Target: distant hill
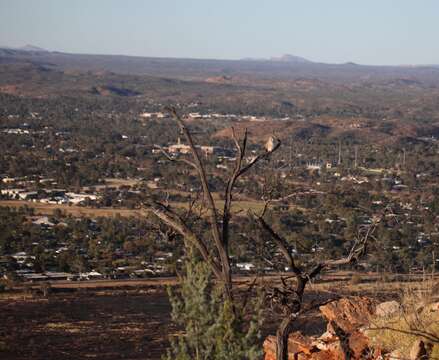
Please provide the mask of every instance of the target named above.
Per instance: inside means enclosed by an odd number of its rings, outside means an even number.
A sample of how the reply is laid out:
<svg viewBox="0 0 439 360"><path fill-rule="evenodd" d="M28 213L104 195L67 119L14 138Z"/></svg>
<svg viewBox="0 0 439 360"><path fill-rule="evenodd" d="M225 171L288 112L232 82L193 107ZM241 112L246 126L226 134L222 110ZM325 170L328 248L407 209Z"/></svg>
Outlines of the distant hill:
<svg viewBox="0 0 439 360"><path fill-rule="evenodd" d="M225 85L238 83L253 86L255 79L264 79L288 81L300 81L305 78L307 82L321 81L351 86L357 82L381 81L386 82L398 79L406 79L423 82L423 86L439 86L439 67L433 66L414 66L410 67L396 66L372 66L349 63L341 64L330 64L311 61L302 57L289 54L269 59L251 59L229 60L177 58L142 57L138 56L82 54L72 54L46 50L33 45L27 45L21 48L0 48L0 64L31 64L39 66L47 70L91 72L108 72L120 74L139 75L146 75L183 80L210 82Z"/></svg>
<svg viewBox="0 0 439 360"><path fill-rule="evenodd" d="M20 47L1 46L0 47L0 51L3 50L21 51L32 52L49 52L49 51L45 49L34 45L28 44L25 45Z"/></svg>
<svg viewBox="0 0 439 360"><path fill-rule="evenodd" d="M20 47L16 48L16 50L28 51L37 52L47 52L49 51L45 49L40 47L28 44L27 45Z"/></svg>
<svg viewBox="0 0 439 360"><path fill-rule="evenodd" d="M271 61L286 62L290 63L303 64L312 63L312 61L302 57L289 54L285 54L279 57L274 57L270 58Z"/></svg>
<svg viewBox="0 0 439 360"><path fill-rule="evenodd" d="M249 57L241 59L240 61L245 61L264 62L280 62L294 64L312 64L313 62L305 58L298 56L289 54L285 54L283 55L278 57L264 58L255 58Z"/></svg>
<svg viewBox="0 0 439 360"><path fill-rule="evenodd" d="M126 96L135 96L140 95L140 92L134 91L129 89L117 87L115 86L95 86L91 88L91 93L96 95L107 96L111 95Z"/></svg>

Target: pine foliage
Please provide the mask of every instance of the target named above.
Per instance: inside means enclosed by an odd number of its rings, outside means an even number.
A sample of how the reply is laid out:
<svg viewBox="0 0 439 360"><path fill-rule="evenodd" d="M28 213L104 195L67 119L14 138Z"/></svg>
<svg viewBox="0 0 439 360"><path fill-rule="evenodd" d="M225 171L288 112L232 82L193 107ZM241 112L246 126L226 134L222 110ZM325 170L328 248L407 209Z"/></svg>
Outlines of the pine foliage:
<svg viewBox="0 0 439 360"><path fill-rule="evenodd" d="M261 359L261 348L259 331L261 318L262 305L257 299L248 307L252 309L251 318L244 321L242 313L235 316L234 312L231 304L223 299L221 288L214 283L210 268L205 262L196 260L194 256L189 256L185 264L184 275L180 277L181 288L177 292L168 289L170 299L172 307L172 319L184 329L184 334L171 340L171 347L163 360L247 360Z"/></svg>

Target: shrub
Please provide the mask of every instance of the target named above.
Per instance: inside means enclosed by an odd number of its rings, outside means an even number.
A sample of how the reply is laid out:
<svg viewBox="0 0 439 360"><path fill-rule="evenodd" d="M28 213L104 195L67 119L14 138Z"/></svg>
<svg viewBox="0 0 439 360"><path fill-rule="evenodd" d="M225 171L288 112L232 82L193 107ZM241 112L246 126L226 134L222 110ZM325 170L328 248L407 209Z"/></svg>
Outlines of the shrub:
<svg viewBox="0 0 439 360"><path fill-rule="evenodd" d="M260 325L262 304L257 300L251 304L253 313L246 322L242 310L234 311L230 302L223 299L221 288L213 281L211 272L209 267L205 262L197 261L192 256L186 262L184 268L184 275L180 277L180 289L177 293L168 288L168 292L172 307L172 319L184 329L184 334L171 340L171 347L163 359L170 360L205 360L209 359L222 360L253 360L260 359L261 355L260 336L259 331Z"/></svg>

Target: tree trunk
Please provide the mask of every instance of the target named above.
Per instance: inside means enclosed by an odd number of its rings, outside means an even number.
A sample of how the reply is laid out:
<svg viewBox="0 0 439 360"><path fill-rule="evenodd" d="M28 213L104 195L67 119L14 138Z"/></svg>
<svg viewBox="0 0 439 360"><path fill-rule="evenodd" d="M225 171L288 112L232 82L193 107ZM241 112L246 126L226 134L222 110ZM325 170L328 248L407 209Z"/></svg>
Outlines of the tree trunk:
<svg viewBox="0 0 439 360"><path fill-rule="evenodd" d="M288 360L288 340L289 336L293 329L294 322L296 319L301 309L304 291L308 280L306 277L301 276L297 276L296 279L296 290L295 290L297 298L293 302L293 306L289 308L291 312L284 318L279 327L277 331L276 342L276 360Z"/></svg>
<svg viewBox="0 0 439 360"><path fill-rule="evenodd" d="M288 341L289 335L293 329L294 320L296 319L296 314L292 313L294 314L290 314L283 319L277 331L276 344L276 360L288 360Z"/></svg>

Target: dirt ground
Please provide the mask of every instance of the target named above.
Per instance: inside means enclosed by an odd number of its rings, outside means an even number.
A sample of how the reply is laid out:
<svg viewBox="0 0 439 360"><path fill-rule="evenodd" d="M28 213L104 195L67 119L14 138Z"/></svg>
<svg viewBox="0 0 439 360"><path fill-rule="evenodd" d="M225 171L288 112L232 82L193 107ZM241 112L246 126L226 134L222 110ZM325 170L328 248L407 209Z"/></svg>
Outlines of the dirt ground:
<svg viewBox="0 0 439 360"><path fill-rule="evenodd" d="M102 290L90 288L65 289L52 288L53 293L46 298L41 295L25 295L21 293L0 299L0 360L18 360L99 359L105 360L132 359L159 360L169 345L169 335L178 334L178 330L171 322L170 313L171 309L164 286L155 286L135 290L131 288ZM315 313L302 320L298 327L309 333L320 332L325 323ZM272 317L268 317L262 332L263 336L274 333L279 319Z"/></svg>
<svg viewBox="0 0 439 360"><path fill-rule="evenodd" d="M19 360L97 359L110 360L117 359L160 359L168 345L168 335L176 331L170 320L170 306L164 289L158 290L123 291L84 291L67 294L51 294L48 298L0 300L0 338L3 342L4 351L0 351L0 358L4 360Z"/></svg>
<svg viewBox="0 0 439 360"><path fill-rule="evenodd" d="M0 360L26 360L93 359L108 360L131 359L159 360L169 345L169 335L178 334L178 330L171 322L169 304L165 286L176 282L172 278L147 281L125 282L117 281L111 284L105 281L85 284L59 282L51 287L52 292L46 297L24 288L14 293L6 293L0 297ZM352 285L346 272L331 275L310 287L305 300L305 304L321 303L335 295L366 295L386 299L393 298L404 285L394 281L386 284L371 277L364 278L360 284ZM305 334L321 334L327 326L316 308L296 323L296 329ZM262 338L269 334L274 334L281 319L267 316L262 332ZM248 279L242 279L243 288ZM269 283L274 279L268 278Z"/></svg>

